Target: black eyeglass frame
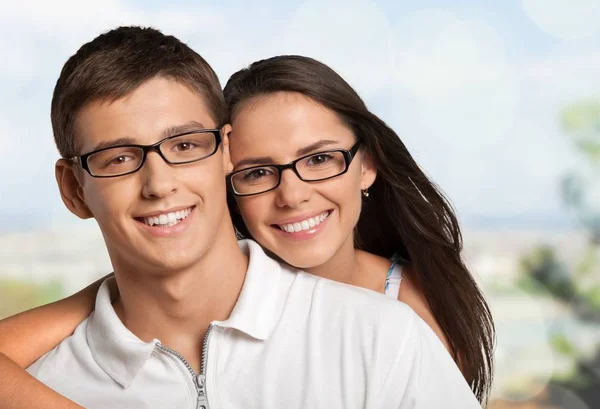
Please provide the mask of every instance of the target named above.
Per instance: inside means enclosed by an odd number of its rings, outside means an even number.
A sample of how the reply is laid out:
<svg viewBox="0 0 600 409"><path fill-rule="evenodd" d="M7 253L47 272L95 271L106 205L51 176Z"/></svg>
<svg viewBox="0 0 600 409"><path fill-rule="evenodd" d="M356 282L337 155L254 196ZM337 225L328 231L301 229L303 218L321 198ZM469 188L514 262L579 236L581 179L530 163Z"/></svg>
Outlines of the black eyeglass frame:
<svg viewBox="0 0 600 409"><path fill-rule="evenodd" d="M287 169L292 169L299 179L305 182L318 182L334 178L346 174L363 141L357 141L349 150L343 149L335 149L317 152L306 155L296 159L288 164L280 165L276 164L258 165L236 171L231 173L227 176L228 186L232 194L238 197L243 197L252 196L269 192L279 187L281 182L282 172ZM343 154L345 165L345 169L341 172L335 175L320 179L305 179L301 176L296 167L296 164L305 159L317 155L331 153L334 152L339 152ZM233 177L237 174L250 171L254 169L267 168L267 167L274 168L278 170L278 180L275 186L267 190L255 193L241 194L236 191L233 182Z"/></svg>
<svg viewBox="0 0 600 409"><path fill-rule="evenodd" d="M68 158L67 160L76 163L84 169L91 176L95 178L110 178L128 175L139 171L143 166L146 160L148 152L155 151L165 162L171 165L180 165L187 164L203 160L214 155L222 141L221 133L221 129L200 129L179 134L168 137L150 145L144 145L132 144L112 146L100 149L84 154ZM138 148L142 150L142 160L137 168L126 173L115 175L104 176L98 175L94 175L89 168L87 160L91 156L97 153L116 148ZM211 153L200 158L182 162L172 162L168 160L160 149L160 146L167 141L187 135L200 133L212 133L215 139L215 148Z"/></svg>

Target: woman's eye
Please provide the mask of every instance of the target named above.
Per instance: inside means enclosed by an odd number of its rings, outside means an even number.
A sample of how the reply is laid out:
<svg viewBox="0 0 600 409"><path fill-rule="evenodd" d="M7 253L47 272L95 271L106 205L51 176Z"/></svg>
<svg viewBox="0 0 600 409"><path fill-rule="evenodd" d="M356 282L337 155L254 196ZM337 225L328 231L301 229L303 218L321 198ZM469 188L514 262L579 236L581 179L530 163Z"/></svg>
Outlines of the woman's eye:
<svg viewBox="0 0 600 409"><path fill-rule="evenodd" d="M327 163L331 158L331 156L327 154L318 154L308 158L310 159L306 162L310 165L317 165Z"/></svg>
<svg viewBox="0 0 600 409"><path fill-rule="evenodd" d="M244 178L246 180L256 180L265 177L269 176L271 173L268 169L262 168L257 168L259 169L254 169L245 173Z"/></svg>

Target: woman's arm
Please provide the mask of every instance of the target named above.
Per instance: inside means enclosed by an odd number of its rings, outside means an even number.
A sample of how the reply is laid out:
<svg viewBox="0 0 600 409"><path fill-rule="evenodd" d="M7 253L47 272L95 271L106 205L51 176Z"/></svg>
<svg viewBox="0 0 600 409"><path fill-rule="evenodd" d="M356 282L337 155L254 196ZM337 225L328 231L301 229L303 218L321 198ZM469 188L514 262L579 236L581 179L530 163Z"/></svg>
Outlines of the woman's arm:
<svg viewBox="0 0 600 409"><path fill-rule="evenodd" d="M104 277L70 297L30 310L12 316L0 321L0 352L22 368L26 368L69 336L80 323L87 318L94 308L96 295L99 287L106 277Z"/></svg>
<svg viewBox="0 0 600 409"><path fill-rule="evenodd" d="M99 280L77 293L62 300L18 314L0 321L0 401L3 409L12 409L63 408L72 409L81 407L38 381L24 370L43 355L51 350L64 339L73 333L74 329L93 312L96 294L100 285L108 276Z"/></svg>
<svg viewBox="0 0 600 409"><path fill-rule="evenodd" d="M82 407L56 392L37 380L23 369L3 354L0 353L0 400L2 409L82 409Z"/></svg>

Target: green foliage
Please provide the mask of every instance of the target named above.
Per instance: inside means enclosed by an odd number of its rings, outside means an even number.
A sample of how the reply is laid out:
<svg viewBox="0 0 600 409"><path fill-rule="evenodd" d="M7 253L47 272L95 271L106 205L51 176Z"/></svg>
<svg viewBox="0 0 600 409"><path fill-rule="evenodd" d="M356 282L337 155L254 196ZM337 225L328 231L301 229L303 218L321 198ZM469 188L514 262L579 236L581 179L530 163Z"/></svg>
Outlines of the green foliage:
<svg viewBox="0 0 600 409"><path fill-rule="evenodd" d="M598 323L600 319L600 285L583 285L579 286L575 275L570 275L565 264L559 260L554 249L547 246L542 246L534 250L521 260L522 276L518 283L521 288L533 294L551 296L565 303L579 320ZM600 368L600 347L595 356L590 358L582 356L580 351L571 343L569 338L563 333L554 333L549 341L555 351L564 356L571 357L574 362L574 368L568 373L554 375L548 390L552 392L555 387L565 388L575 393L585 402L598 402L598 391L600 387L600 378L595 368ZM584 264L585 268L579 272L580 279L589 275L585 273L598 271L597 258L593 257L587 257ZM550 401L556 402L558 398L551 398Z"/></svg>
<svg viewBox="0 0 600 409"><path fill-rule="evenodd" d="M587 100L572 105L563 110L561 117L561 122L564 130L568 132L573 137L576 147L592 162L596 163L600 162L600 100Z"/></svg>
<svg viewBox="0 0 600 409"><path fill-rule="evenodd" d="M551 337L550 342L555 351L563 355L572 357L576 356L578 351L575 349L567 337L563 334L553 334Z"/></svg>
<svg viewBox="0 0 600 409"><path fill-rule="evenodd" d="M583 128L588 128L598 126L598 121L600 118L600 101L596 100L586 100L571 105L562 111L561 118L561 122L564 129L568 131L576 131Z"/></svg>
<svg viewBox="0 0 600 409"><path fill-rule="evenodd" d="M13 315L19 312L39 306L56 300L64 296L64 292L60 282L56 281L45 284L36 284L21 280L0 280L0 319Z"/></svg>
<svg viewBox="0 0 600 409"><path fill-rule="evenodd" d="M525 257L521 261L521 266L526 278L520 282L522 288L527 289L531 292L541 293L534 283L538 283L555 297L565 302L571 301L577 294L577 290L575 285L568 273L565 264L559 261L553 248L548 246L541 246Z"/></svg>
<svg viewBox="0 0 600 409"><path fill-rule="evenodd" d="M524 292L537 297L546 297L550 295L546 289L538 282L532 278L529 274L528 270L524 269L524 273L516 280L515 287Z"/></svg>
<svg viewBox="0 0 600 409"><path fill-rule="evenodd" d="M595 286L590 288L583 291L583 295L584 297L592 308L597 311L600 311L600 286Z"/></svg>

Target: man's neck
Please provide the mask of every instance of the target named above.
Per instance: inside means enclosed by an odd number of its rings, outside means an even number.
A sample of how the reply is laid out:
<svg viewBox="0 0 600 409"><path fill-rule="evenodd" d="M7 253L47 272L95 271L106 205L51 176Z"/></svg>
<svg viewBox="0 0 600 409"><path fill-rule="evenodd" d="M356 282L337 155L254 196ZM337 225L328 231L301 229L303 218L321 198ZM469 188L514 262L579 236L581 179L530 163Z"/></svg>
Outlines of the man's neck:
<svg viewBox="0 0 600 409"><path fill-rule="evenodd" d="M157 338L164 345L183 354L197 372L200 365L202 344L205 333L211 321L228 319L235 305L243 284L248 264L247 258L240 250L234 235L219 234L211 248L203 258L188 268L168 274L155 275L135 270L133 266L115 266L115 273L120 295L114 304L115 311L125 326L139 338L147 342Z"/></svg>

